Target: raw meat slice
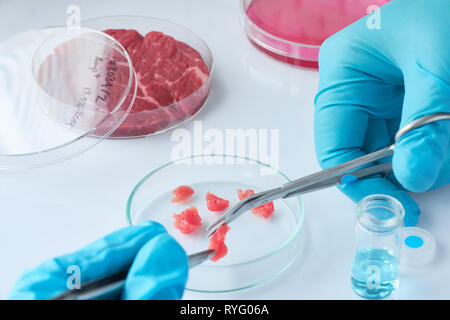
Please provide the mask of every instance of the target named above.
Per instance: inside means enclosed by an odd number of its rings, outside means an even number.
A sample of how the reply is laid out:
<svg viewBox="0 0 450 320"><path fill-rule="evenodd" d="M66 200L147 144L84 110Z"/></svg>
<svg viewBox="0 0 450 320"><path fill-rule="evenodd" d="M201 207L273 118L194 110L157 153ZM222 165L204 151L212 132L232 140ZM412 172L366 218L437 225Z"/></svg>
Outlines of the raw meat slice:
<svg viewBox="0 0 450 320"><path fill-rule="evenodd" d="M252 213L261 215L262 216L266 219L267 219L273 214L274 210L274 206L273 202L269 202L267 203L262 205L254 208L252 209Z"/></svg>
<svg viewBox="0 0 450 320"><path fill-rule="evenodd" d="M172 193L176 196L170 200L174 203L183 202L187 202L192 195L194 194L194 190L190 187L185 185L182 185L173 190Z"/></svg>
<svg viewBox="0 0 450 320"><path fill-rule="evenodd" d="M213 249L216 252L214 256L210 258L210 260L215 262L222 258L228 253L228 249L226 245L225 244L225 238L227 233L230 229L230 228L227 224L223 224L218 228L212 236L210 240L209 249Z"/></svg>
<svg viewBox="0 0 450 320"><path fill-rule="evenodd" d="M271 216L274 211L274 206L273 202L269 202L267 203L262 205L254 208L250 211L255 214L258 214L262 216L267 219ZM254 192L252 189L248 189L244 191L240 189L237 190L239 200L242 200L247 197L254 194Z"/></svg>
<svg viewBox="0 0 450 320"><path fill-rule="evenodd" d="M224 211L229 205L229 201L221 198L209 192L207 192L206 197L207 206L208 210L215 212L217 212Z"/></svg>
<svg viewBox="0 0 450 320"><path fill-rule="evenodd" d="M196 207L192 207L185 210L179 214L174 214L173 216L175 220L174 225L178 230L184 234L189 234L201 227L201 218L198 213L198 209Z"/></svg>
<svg viewBox="0 0 450 320"><path fill-rule="evenodd" d="M156 31L151 31L143 37L135 30L113 29L103 31L121 43L130 55L137 78L137 93L130 113L116 131L111 135L116 137L139 136L157 132L181 122L196 113L204 103L209 93L209 86L204 89L203 84L209 79L209 71L200 54L194 49L185 43L178 41L172 37ZM132 97L130 92L127 102L131 102Z"/></svg>
<svg viewBox="0 0 450 320"><path fill-rule="evenodd" d="M248 189L244 191L240 189L237 190L239 200L243 200L245 198L249 196L254 195L254 191L252 189Z"/></svg>

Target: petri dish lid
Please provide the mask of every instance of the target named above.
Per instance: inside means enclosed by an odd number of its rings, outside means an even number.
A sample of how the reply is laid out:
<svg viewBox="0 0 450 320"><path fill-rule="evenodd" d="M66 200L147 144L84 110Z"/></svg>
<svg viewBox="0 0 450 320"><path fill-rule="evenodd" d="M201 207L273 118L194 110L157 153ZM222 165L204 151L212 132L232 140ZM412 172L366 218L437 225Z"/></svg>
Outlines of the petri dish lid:
<svg viewBox="0 0 450 320"><path fill-rule="evenodd" d="M436 248L436 240L434 236L429 232L423 229L415 227L408 227L403 230L402 246L401 257L401 263L405 266L409 267L413 267L424 266L432 262L435 256Z"/></svg>
<svg viewBox="0 0 450 320"><path fill-rule="evenodd" d="M130 57L120 43L106 34L92 29L76 27L54 27L30 31L16 35L0 44L0 169L17 169L32 168L53 164L77 155L89 149L111 134L122 123L132 106L136 92L135 74Z"/></svg>

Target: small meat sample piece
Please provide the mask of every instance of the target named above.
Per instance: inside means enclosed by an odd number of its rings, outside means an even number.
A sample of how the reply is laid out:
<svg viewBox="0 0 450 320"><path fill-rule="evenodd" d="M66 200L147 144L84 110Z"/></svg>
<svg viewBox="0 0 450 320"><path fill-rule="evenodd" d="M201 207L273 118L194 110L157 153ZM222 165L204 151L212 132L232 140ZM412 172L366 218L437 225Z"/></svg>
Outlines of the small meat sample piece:
<svg viewBox="0 0 450 320"><path fill-rule="evenodd" d="M240 189L237 190L239 200L243 200L245 198L249 196L254 195L254 191L252 189L248 189L244 191Z"/></svg>
<svg viewBox="0 0 450 320"><path fill-rule="evenodd" d="M156 31L152 31L143 36L135 30L119 29L110 29L103 31L117 40L127 51L131 59L137 78L137 90L135 100L129 114L112 136L119 137L138 136L153 133L178 123L195 114L206 100L210 87L203 89L203 85L209 77L209 71L200 53L185 43L179 41L168 35ZM133 97L129 94L127 102L131 102ZM181 101L189 96L187 100Z"/></svg>
<svg viewBox="0 0 450 320"><path fill-rule="evenodd" d="M253 214L258 214L262 216L267 219L271 216L274 211L274 206L273 202L269 202L267 203L262 205L254 208L251 210ZM244 191L240 189L237 190L239 200L243 200L245 198L249 196L254 195L254 191L252 189L248 189Z"/></svg>
<svg viewBox="0 0 450 320"><path fill-rule="evenodd" d="M230 228L227 224L223 224L215 231L210 240L209 249L215 250L215 252L216 252L214 256L209 259L214 262L215 262L222 258L228 253L228 249L226 245L225 244L225 238L227 233L230 229Z"/></svg>
<svg viewBox="0 0 450 320"><path fill-rule="evenodd" d="M206 196L207 206L208 210L209 210L213 212L219 212L223 211L229 207L229 201L221 198L209 192L207 192Z"/></svg>
<svg viewBox="0 0 450 320"><path fill-rule="evenodd" d="M274 210L274 206L273 202L269 202L267 203L262 205L254 208L252 209L252 213L261 215L262 216L266 219L267 219L273 214Z"/></svg>
<svg viewBox="0 0 450 320"><path fill-rule="evenodd" d="M175 220L174 224L175 228L179 229L183 234L189 234L201 227L201 219L198 213L198 209L196 207L192 207L185 210L179 214L174 214L173 216Z"/></svg>
<svg viewBox="0 0 450 320"><path fill-rule="evenodd" d="M192 195L194 194L194 190L190 187L188 186L182 185L173 190L172 193L176 196L170 200L173 203L183 202L187 202Z"/></svg>

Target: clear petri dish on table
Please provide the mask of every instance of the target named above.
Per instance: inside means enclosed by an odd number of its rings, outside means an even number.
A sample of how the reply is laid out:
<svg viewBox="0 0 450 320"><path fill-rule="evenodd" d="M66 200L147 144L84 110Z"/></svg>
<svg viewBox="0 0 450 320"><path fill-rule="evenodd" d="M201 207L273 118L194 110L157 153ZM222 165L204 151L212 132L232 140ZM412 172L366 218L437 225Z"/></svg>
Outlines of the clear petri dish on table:
<svg viewBox="0 0 450 320"><path fill-rule="evenodd" d="M206 227L220 217L221 213L209 212L206 206L205 194L209 191L230 201L230 205L238 202L237 189L252 189L256 192L279 186L290 181L286 175L259 161L227 155L212 155L204 156L198 155L169 162L151 171L138 183L131 193L127 205L126 214L129 225L134 225L147 220L156 221L164 225L167 230L183 247L190 254L207 249L210 240L206 238ZM190 270L187 290L213 293L234 291L256 286L277 277L290 265L301 251L301 233L304 216L304 207L300 197L274 201L275 211L269 219L247 212L231 223L225 242L228 248L228 254L222 259L216 262L208 261ZM173 214L182 211L191 206L196 206L202 219L202 227L191 235L185 235L175 228ZM190 202L185 204L171 203L172 190L181 185L190 185L195 192Z"/></svg>
<svg viewBox="0 0 450 320"><path fill-rule="evenodd" d="M241 0L240 8L245 31L250 41L261 51L281 61L294 65L312 68L318 68L318 56L321 44L330 36L364 16L375 8L385 4L390 0L259 0Z"/></svg>
<svg viewBox="0 0 450 320"><path fill-rule="evenodd" d="M158 18L138 16L110 16L91 19L81 22L82 26L110 34L123 44L125 48L130 54L138 81L138 91L132 108L124 121L110 137L115 138L130 138L146 136L167 131L191 119L198 114L206 104L210 91L213 68L213 58L210 48L197 34L180 25ZM160 51L165 54L175 55L175 59L166 60L163 56L155 58L160 62L148 62L147 57L154 48L146 46L153 41L158 42L162 33L164 38L161 42L163 46L168 46ZM165 71L171 71L175 76L181 69L184 73L179 78L174 79ZM168 84L159 86L163 81ZM186 64L187 70L182 66ZM166 50L174 50L170 52Z"/></svg>
<svg viewBox="0 0 450 320"><path fill-rule="evenodd" d="M120 43L106 34L91 29L81 28L56 27L29 31L16 35L0 44L0 169L18 169L39 167L59 162L77 155L91 148L113 132L125 118L131 107L131 103L125 98L136 91L135 77L130 57Z"/></svg>

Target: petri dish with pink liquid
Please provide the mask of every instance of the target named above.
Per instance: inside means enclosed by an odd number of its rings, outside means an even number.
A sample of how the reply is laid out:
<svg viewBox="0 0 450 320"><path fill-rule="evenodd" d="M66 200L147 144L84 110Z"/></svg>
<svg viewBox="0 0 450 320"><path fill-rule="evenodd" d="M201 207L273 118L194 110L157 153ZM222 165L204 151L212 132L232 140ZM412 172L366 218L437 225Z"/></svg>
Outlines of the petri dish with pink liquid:
<svg viewBox="0 0 450 320"><path fill-rule="evenodd" d="M373 6L382 6L390 0L266 0L241 0L241 9L246 33L251 42L260 50L277 59L290 64L318 69L318 55L320 47L324 40L367 14Z"/></svg>

